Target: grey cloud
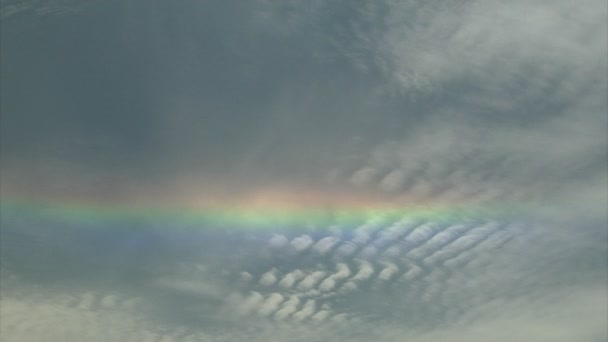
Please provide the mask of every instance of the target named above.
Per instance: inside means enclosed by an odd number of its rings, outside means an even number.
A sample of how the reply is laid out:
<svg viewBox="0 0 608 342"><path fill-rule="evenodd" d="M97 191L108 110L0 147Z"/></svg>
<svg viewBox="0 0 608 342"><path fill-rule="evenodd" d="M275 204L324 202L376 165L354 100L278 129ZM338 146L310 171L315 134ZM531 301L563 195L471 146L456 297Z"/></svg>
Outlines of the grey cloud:
<svg viewBox="0 0 608 342"><path fill-rule="evenodd" d="M373 215L342 225L264 227L265 231L216 229L168 220L135 219L122 222L60 221L44 210L28 212L2 210L0 334L6 340L229 341L489 341L598 341L606 338L607 224L608 68L607 5L601 0L536 2L462 1L250 1L246 2L198 1L156 1L2 1L2 196L99 199L108 203L135 204L152 198L171 203L217 192L235 196L262 188L317 189L380 198L393 205L428 204L431 209L481 207L480 212L469 216L467 211L418 219Z"/></svg>

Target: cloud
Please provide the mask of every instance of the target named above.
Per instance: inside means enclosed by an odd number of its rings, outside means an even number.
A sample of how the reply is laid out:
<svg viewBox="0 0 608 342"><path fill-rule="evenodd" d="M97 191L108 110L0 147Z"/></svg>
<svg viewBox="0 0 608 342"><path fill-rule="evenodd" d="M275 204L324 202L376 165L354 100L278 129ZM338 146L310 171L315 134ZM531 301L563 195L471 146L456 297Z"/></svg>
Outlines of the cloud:
<svg viewBox="0 0 608 342"><path fill-rule="evenodd" d="M245 315L246 315L252 312L262 303L264 298L260 293L256 292L251 292L247 298L240 305L238 310L240 314Z"/></svg>
<svg viewBox="0 0 608 342"><path fill-rule="evenodd" d="M296 282L300 280L304 277L304 273L299 270L295 270L285 275L281 280L278 285L281 287L288 289L292 288L296 283Z"/></svg>
<svg viewBox="0 0 608 342"><path fill-rule="evenodd" d="M262 275L259 281L260 284L264 286L270 286L274 285L277 281L277 276L275 275L277 271L274 269L267 272Z"/></svg>
<svg viewBox="0 0 608 342"><path fill-rule="evenodd" d="M310 318L314 321L323 321L330 317L331 313L330 311L326 310L321 310L319 311Z"/></svg>
<svg viewBox="0 0 608 342"><path fill-rule="evenodd" d="M334 246L338 243L339 239L335 237L325 237L316 242L312 247L312 250L322 255L324 255L330 252Z"/></svg>
<svg viewBox="0 0 608 342"><path fill-rule="evenodd" d="M3 318L0 323L3 338L14 341L49 340L75 341L85 338L90 341L117 340L147 340L153 338L179 339L179 336L172 336L174 331L162 331L142 318L140 311L142 306L135 303L136 298L126 298L115 294L87 293L76 295L65 295L59 296L46 293L30 293L25 297L2 296L0 310Z"/></svg>
<svg viewBox="0 0 608 342"><path fill-rule="evenodd" d="M356 251L358 247L355 243L347 242L343 242L340 246L336 248L335 253L336 256L344 258L347 258L353 255Z"/></svg>
<svg viewBox="0 0 608 342"><path fill-rule="evenodd" d="M275 314L275 318L279 320L283 320L287 318L295 312L298 311L298 308L301 302L301 301L297 296L293 296L288 299L288 300L284 302L281 308Z"/></svg>
<svg viewBox="0 0 608 342"><path fill-rule="evenodd" d="M307 300L300 311L295 312L293 315L294 320L299 321L305 320L314 314L315 314L316 310L316 305L314 300Z"/></svg>
<svg viewBox="0 0 608 342"><path fill-rule="evenodd" d="M259 314L263 316L268 316L274 313L278 310L280 305L284 300L284 298L281 294L277 293L273 293L267 298L261 306L259 310Z"/></svg>
<svg viewBox="0 0 608 342"><path fill-rule="evenodd" d="M310 236L306 235L302 235L302 236L296 238L291 241L291 243L294 248L297 252L303 252L305 251L312 246L314 242Z"/></svg>
<svg viewBox="0 0 608 342"><path fill-rule="evenodd" d="M297 288L302 290L304 291L312 289L325 277L327 273L324 271L316 271L308 275L301 281L297 284Z"/></svg>
<svg viewBox="0 0 608 342"><path fill-rule="evenodd" d="M352 280L366 280L375 272L374 269L370 263L366 261L359 261L359 269L357 273L355 275Z"/></svg>
<svg viewBox="0 0 608 342"><path fill-rule="evenodd" d="M351 276L352 274L347 264L342 263L336 265L337 269L335 273L326 278L320 283L319 288L321 291L326 292L334 290L338 282Z"/></svg>
<svg viewBox="0 0 608 342"><path fill-rule="evenodd" d="M378 280L385 281L386 281L390 280L393 276L399 272L399 267L396 265L391 263L387 263L385 267L379 272L378 276Z"/></svg>
<svg viewBox="0 0 608 342"><path fill-rule="evenodd" d="M290 195L271 203L272 210L322 209L326 215L313 223L262 227L248 222L217 227L153 215L124 220L70 215L59 221L48 209L3 213L0 242L2 287L0 333L3 340L116 341L514 341L606 340L607 181L607 5L599 0L535 2L465 1L258 1L228 6L221 1L107 4L94 11L40 19L46 11L77 2L51 1L44 3L3 1L3 60L2 197L21 196L34 202L74 200L121 209L136 206L207 208L232 210L231 198L265 204L267 194L283 188ZM332 204L345 205L356 219L334 222ZM403 217L382 217L383 206L404 209ZM412 219L409 210L429 208L427 217ZM304 192L322 193L311 201Z"/></svg>
<svg viewBox="0 0 608 342"><path fill-rule="evenodd" d="M270 239L269 244L273 247L279 248L284 246L288 244L289 241L288 240L284 235L280 234L276 234Z"/></svg>
<svg viewBox="0 0 608 342"><path fill-rule="evenodd" d="M413 341L482 341L486 339L492 339L498 341L505 341L521 339L531 339L537 341L568 341L574 339L580 339L594 341L603 339L608 333L603 319L606 315L605 309L600 309L600 305L592 305L591 300L606 303L605 291L592 288L580 288L575 291L564 295L561 300L557 301L541 303L525 303L525 301L519 301L515 303L499 303L470 324L457 326L439 331L426 333L413 339Z"/></svg>

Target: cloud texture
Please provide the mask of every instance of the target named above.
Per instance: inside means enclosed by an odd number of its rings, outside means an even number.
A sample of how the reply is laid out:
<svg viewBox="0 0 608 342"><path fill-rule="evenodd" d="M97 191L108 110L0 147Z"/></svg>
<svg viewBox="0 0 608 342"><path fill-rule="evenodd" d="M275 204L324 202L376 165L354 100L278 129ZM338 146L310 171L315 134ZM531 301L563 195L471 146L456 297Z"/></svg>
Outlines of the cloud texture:
<svg viewBox="0 0 608 342"><path fill-rule="evenodd" d="M608 199L608 97L607 4L600 0L535 2L458 0L444 1L242 1L130 1L2 1L2 139L0 336L8 341L316 341L339 340L366 341L599 341L607 339ZM259 228L253 219L232 230L150 215L145 217L53 216L53 205L68 202L134 208L149 206L206 208L233 202L255 211L270 204L279 211L302 207L321 209L330 219ZM387 215L372 209L352 220L331 219L340 205L356 210L380 206L404 208L404 215ZM5 205L17 198L44 204L26 211ZM419 207L431 208L431 214L414 217L407 212Z"/></svg>

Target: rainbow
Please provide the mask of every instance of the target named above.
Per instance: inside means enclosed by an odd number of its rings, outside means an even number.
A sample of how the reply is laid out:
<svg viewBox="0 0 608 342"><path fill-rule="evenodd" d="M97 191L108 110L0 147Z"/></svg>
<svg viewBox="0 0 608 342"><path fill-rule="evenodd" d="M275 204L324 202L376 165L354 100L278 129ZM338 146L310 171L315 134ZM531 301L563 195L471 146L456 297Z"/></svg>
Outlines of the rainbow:
<svg viewBox="0 0 608 342"><path fill-rule="evenodd" d="M5 197L0 200L0 220L6 221L17 218L33 218L85 225L85 223L143 222L166 223L167 227L188 227L208 231L251 231L258 232L284 230L292 231L297 230L323 230L336 226L353 229L367 222L387 223L405 219L441 222L454 222L481 219L506 219L514 217L519 212L514 205L484 205L469 203L449 203L395 200L391 201L370 196L340 195L333 193L288 193L260 192L252 195L229 199L225 196L211 197L204 199L177 201L169 203L113 202L93 201L89 199L77 198L66 199L37 197L33 198Z"/></svg>

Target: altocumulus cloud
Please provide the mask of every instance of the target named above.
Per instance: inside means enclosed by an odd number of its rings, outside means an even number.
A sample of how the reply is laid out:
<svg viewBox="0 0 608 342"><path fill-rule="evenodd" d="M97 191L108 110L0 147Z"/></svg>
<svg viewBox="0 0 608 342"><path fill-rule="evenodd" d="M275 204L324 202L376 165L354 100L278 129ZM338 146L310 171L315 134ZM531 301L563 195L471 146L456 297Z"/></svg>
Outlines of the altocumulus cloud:
<svg viewBox="0 0 608 342"><path fill-rule="evenodd" d="M253 192L252 211L273 199L263 189L291 193L278 201L277 210L289 210L291 203L322 206L327 218L309 223L280 222L263 228L254 218L238 223L246 228L232 230L217 224L151 216L119 219L90 216L53 216L52 203L25 210L2 206L0 337L10 341L316 341L339 340L366 341L600 341L608 338L607 213L608 81L607 4L600 0L536 2L464 1L256 1L227 4L216 1L163 2L59 1L44 3L2 1L3 17L2 200L7 203L15 197L52 202L72 198L129 206L151 202L196 205L224 203L223 197L239 198ZM331 205L343 203L342 192L365 200L360 213L342 221ZM431 208L423 215L385 214L378 205ZM329 195L303 198L311 188ZM70 46L66 41L86 43L87 51ZM46 27L44 40L31 28ZM22 84L31 84L27 97L20 91Z"/></svg>

